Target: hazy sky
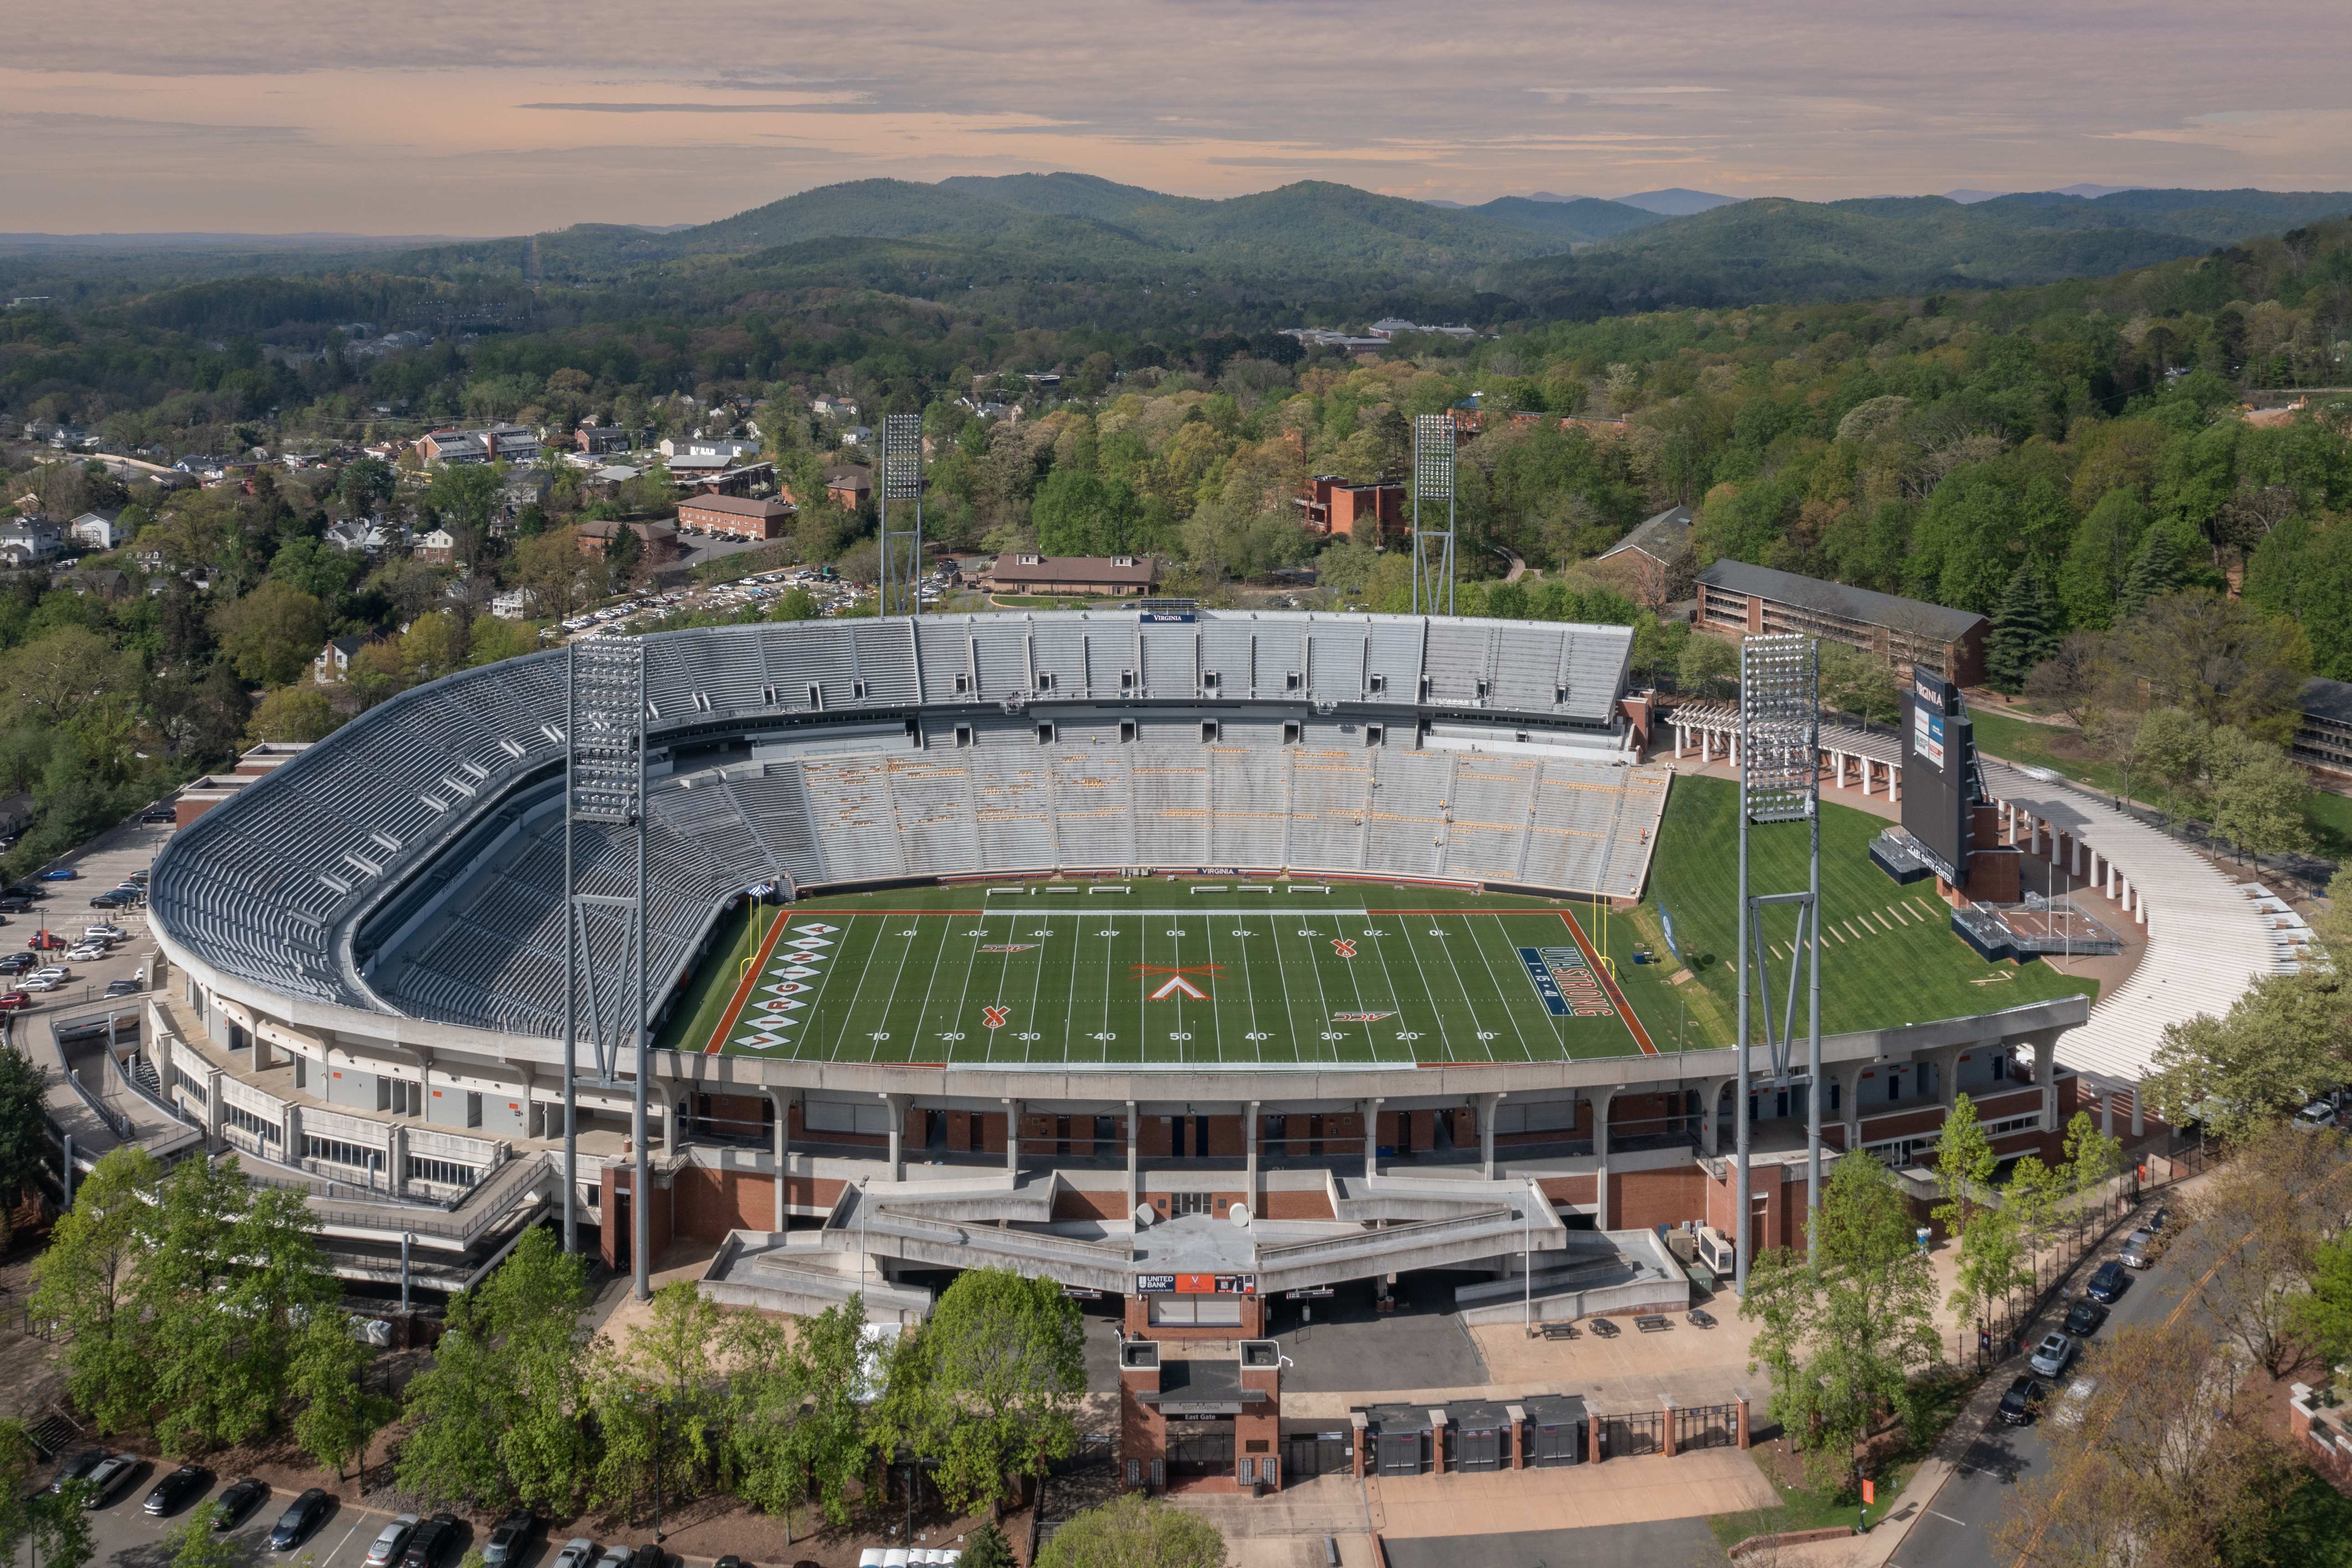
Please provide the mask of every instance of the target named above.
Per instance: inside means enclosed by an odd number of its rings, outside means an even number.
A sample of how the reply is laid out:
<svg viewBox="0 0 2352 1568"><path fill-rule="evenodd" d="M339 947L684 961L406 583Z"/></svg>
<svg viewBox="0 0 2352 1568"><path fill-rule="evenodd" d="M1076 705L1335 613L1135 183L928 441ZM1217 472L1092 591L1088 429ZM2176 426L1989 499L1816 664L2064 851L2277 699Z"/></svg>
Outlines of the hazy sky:
<svg viewBox="0 0 2352 1568"><path fill-rule="evenodd" d="M1184 194L1224 196L1318 176L1398 195L1472 201L1533 190L1608 196L1666 185L1809 198L2106 183L2330 189L2352 187L2352 109L2344 108L2344 7L2319 0L1772 0L1742 4L1494 0L1475 7L1380 0L1124 0L1020 5L863 0L826 6L716 0L677 10L600 0L517 5L423 0L14 0L0 62L0 230L518 233L582 222L696 223L842 179L1070 169Z"/></svg>

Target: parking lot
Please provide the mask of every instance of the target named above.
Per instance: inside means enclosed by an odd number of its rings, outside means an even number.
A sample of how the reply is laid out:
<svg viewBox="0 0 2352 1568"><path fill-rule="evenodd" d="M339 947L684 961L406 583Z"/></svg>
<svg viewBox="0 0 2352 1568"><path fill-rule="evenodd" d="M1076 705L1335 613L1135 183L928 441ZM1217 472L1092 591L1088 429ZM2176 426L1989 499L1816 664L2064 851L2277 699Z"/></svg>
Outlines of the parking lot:
<svg viewBox="0 0 2352 1568"><path fill-rule="evenodd" d="M41 963L66 963L70 976L55 990L32 994L33 1005L9 1015L20 1031L27 1021L102 1002L110 981L135 980L143 989L153 948L144 906L103 911L89 908L90 899L111 889L135 871L146 871L173 830L168 826L145 824L134 819L108 831L59 862L77 871L74 879L39 883L44 893L29 911L8 913L0 928L0 952L24 952L36 933L46 931L71 942L94 924L111 923L126 934L101 957L68 963L58 952L39 953Z"/></svg>
<svg viewBox="0 0 2352 1568"><path fill-rule="evenodd" d="M91 1513L94 1568L167 1568L170 1558L165 1538L241 1479L226 1473L210 1475L196 1498L165 1518L150 1517L141 1504L158 1479L177 1467L168 1462L142 1461L129 1485L122 1486L111 1502ZM272 1552L267 1542L269 1532L296 1494L279 1489L255 1508L228 1536L241 1563L308 1560L319 1568L364 1568L368 1548L392 1514L341 1498L334 1499L322 1521L289 1552ZM456 1541L436 1567L450 1568L488 1532L461 1524ZM545 1542L536 1542L520 1561L520 1568L542 1568Z"/></svg>

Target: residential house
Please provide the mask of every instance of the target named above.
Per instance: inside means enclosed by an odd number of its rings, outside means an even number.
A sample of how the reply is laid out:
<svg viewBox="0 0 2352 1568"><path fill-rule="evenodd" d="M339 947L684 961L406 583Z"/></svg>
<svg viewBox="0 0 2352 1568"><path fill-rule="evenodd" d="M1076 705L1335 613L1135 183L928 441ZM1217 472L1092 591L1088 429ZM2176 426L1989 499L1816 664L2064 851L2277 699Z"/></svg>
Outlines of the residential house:
<svg viewBox="0 0 2352 1568"><path fill-rule="evenodd" d="M112 602L127 596L131 590L131 580L124 571L111 568L79 566L60 577L58 584L78 595L95 595L103 600Z"/></svg>
<svg viewBox="0 0 2352 1568"><path fill-rule="evenodd" d="M866 468L855 466L841 466L825 470L824 482L828 497L845 510L855 510L861 509L872 494L871 476Z"/></svg>
<svg viewBox="0 0 2352 1568"><path fill-rule="evenodd" d="M54 559L64 552L64 531L56 524L44 519L20 517L0 525L0 563L11 569L25 569Z"/></svg>
<svg viewBox="0 0 2352 1568"><path fill-rule="evenodd" d="M1591 563L1592 574L1620 589L1637 604L1654 611L1688 598L1694 564L1693 514L1690 508L1680 505L1666 509L1644 521Z"/></svg>
<svg viewBox="0 0 2352 1568"><path fill-rule="evenodd" d="M860 413L860 406L855 400L821 395L812 401L812 412L820 418L837 420L855 420Z"/></svg>
<svg viewBox="0 0 2352 1568"><path fill-rule="evenodd" d="M709 437L698 435L687 438L667 437L659 443L659 449L665 457L674 458L684 457L714 457L731 461L749 456L757 457L761 444L755 440L737 437Z"/></svg>
<svg viewBox="0 0 2352 1568"><path fill-rule="evenodd" d="M623 426L583 424L574 431L574 445L577 452L592 455L628 451L632 444L628 430Z"/></svg>
<svg viewBox="0 0 2352 1568"><path fill-rule="evenodd" d="M680 502L677 525L740 540L767 541L778 537L790 525L796 509L779 500L713 493Z"/></svg>
<svg viewBox="0 0 2352 1568"><path fill-rule="evenodd" d="M436 528L416 537L412 547L412 553L418 560L436 563L446 563L453 562L457 540L446 529Z"/></svg>
<svg viewBox="0 0 2352 1568"><path fill-rule="evenodd" d="M840 443L845 446L869 447L873 441L874 432L870 427L861 425L853 425L843 428L840 434Z"/></svg>
<svg viewBox="0 0 2352 1568"><path fill-rule="evenodd" d="M498 594L491 601L491 612L495 617L506 620L521 620L527 618L530 608L535 600L535 595L530 589L519 587Z"/></svg>
<svg viewBox="0 0 2352 1568"><path fill-rule="evenodd" d="M636 534L644 545L642 562L650 567L674 563L679 552L677 529L675 523L640 521L622 522L612 520L591 520L577 526L577 542L581 555L600 557L607 553L619 529L625 527Z"/></svg>
<svg viewBox="0 0 2352 1568"><path fill-rule="evenodd" d="M337 684L348 679L352 659L372 640L364 636L351 635L330 638L313 660L313 679L320 684Z"/></svg>
<svg viewBox="0 0 2352 1568"><path fill-rule="evenodd" d="M1405 486L1400 482L1355 483L1343 476L1328 474L1312 477L1293 502L1303 528L1320 536L1366 541L1377 548L1402 539L1407 530Z"/></svg>
<svg viewBox="0 0 2352 1568"><path fill-rule="evenodd" d="M409 531L403 525L367 519L352 519L330 526L324 536L324 542L331 547L347 553L362 553L373 557L387 553L402 553L408 549Z"/></svg>
<svg viewBox="0 0 2352 1568"><path fill-rule="evenodd" d="M1988 622L1984 616L1725 559L1697 574L1698 610L1696 624L1699 630L1735 640L1752 635L1795 634L1838 641L1876 656L1899 671L1921 665L1962 687L1981 684Z"/></svg>
<svg viewBox="0 0 2352 1568"><path fill-rule="evenodd" d="M444 429L429 433L415 443L420 460L427 466L530 461L536 458L540 446L538 435L524 426L499 425L474 430Z"/></svg>
<svg viewBox="0 0 2352 1568"><path fill-rule="evenodd" d="M1143 596L1150 593L1160 581L1161 572L1149 556L1054 557L1025 553L1001 555L982 582L990 592L1023 595L1066 595L1103 597Z"/></svg>
<svg viewBox="0 0 2352 1568"><path fill-rule="evenodd" d="M73 542L84 549L98 552L112 551L122 542L124 535L120 524L121 510L89 510L75 518L66 528Z"/></svg>

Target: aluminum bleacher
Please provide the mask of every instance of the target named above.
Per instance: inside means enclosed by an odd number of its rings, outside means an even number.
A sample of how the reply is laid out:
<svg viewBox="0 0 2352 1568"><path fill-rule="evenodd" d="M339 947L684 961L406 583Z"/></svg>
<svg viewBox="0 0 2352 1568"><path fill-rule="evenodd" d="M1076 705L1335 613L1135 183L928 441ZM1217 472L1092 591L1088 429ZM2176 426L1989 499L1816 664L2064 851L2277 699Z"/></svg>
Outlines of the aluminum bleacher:
<svg viewBox="0 0 2352 1568"><path fill-rule="evenodd" d="M648 792L648 967L674 977L717 906L750 883L784 876L799 888L998 869L1207 864L1496 879L1580 891L1638 891L1664 802L1664 776L1612 763L1415 750L1422 726L1446 719L1574 736L1599 753L1612 747L1632 637L1625 627L1265 612L1202 612L1191 622L1144 621L1130 610L768 624L659 634L646 639L648 740L665 756L673 731L720 748L707 763L685 758ZM155 867L152 912L175 939L226 973L305 1000L539 1032L552 1027L562 981L560 816L548 807L488 867L459 867L435 895L437 923L360 973L358 933L403 900L426 866L515 826L515 803L552 798L562 758L568 664L560 650L457 674L383 702L178 833ZM618 850L590 837L581 872L588 887L619 888ZM590 929L599 956L618 962L620 931L600 919ZM726 751L728 725L761 752Z"/></svg>

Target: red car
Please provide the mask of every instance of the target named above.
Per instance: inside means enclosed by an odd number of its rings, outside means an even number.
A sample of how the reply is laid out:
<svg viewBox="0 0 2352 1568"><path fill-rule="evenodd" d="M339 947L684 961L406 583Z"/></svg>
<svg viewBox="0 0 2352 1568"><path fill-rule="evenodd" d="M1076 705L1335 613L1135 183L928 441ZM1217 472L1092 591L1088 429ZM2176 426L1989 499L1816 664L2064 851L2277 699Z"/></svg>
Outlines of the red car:
<svg viewBox="0 0 2352 1568"><path fill-rule="evenodd" d="M21 990L12 990L0 994L0 1012L5 1012L27 1009L34 1005L34 1000L30 994Z"/></svg>
<svg viewBox="0 0 2352 1568"><path fill-rule="evenodd" d="M43 929L27 939L26 948L37 951L64 950L68 944L65 939Z"/></svg>

